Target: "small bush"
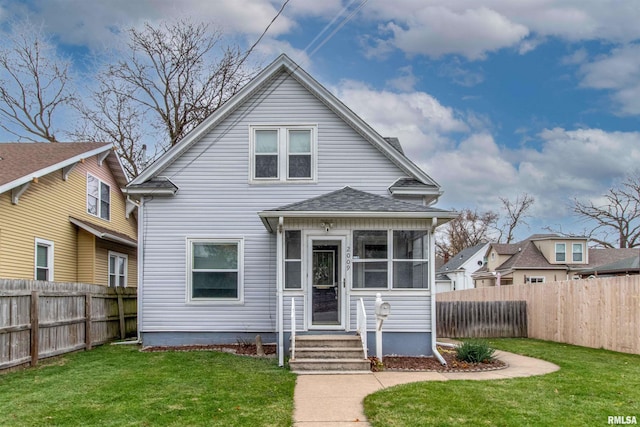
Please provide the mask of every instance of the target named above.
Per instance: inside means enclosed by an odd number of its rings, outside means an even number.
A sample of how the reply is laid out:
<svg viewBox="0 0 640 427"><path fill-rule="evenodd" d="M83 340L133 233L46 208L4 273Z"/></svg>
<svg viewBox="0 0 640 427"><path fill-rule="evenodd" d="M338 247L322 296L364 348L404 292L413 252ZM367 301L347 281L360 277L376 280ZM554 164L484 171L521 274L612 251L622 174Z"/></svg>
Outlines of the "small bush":
<svg viewBox="0 0 640 427"><path fill-rule="evenodd" d="M461 361L472 363L479 363L483 362L486 363L492 361L494 357L495 350L489 346L488 342L481 340L475 341L466 341L456 348L456 357Z"/></svg>

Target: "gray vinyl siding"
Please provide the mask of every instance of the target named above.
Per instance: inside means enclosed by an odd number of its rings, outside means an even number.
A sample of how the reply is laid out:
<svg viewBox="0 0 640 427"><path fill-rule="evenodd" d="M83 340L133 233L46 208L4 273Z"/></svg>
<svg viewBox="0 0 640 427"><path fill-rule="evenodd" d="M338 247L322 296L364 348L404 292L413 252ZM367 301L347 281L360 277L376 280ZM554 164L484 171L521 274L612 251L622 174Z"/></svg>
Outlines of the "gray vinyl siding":
<svg viewBox="0 0 640 427"><path fill-rule="evenodd" d="M395 296L393 291L384 291L382 297L383 301L388 302L391 307L391 312L388 318L383 322L383 330L386 332L427 332L431 331L431 316L430 293L417 291L409 293L397 294ZM351 294L350 303L350 320L351 330L355 330L357 323L357 305L360 299L363 298L367 315L367 331L375 331L376 326L375 307L375 292L363 293L359 292Z"/></svg>
<svg viewBox="0 0 640 427"><path fill-rule="evenodd" d="M292 78L280 75L195 144L159 175L169 177L180 189L174 197L156 197L145 202L142 228L144 251L144 296L141 332L178 331L218 331L225 332L276 331L276 238L268 233L258 216L258 212L321 195L348 185L359 190L381 195L388 195L387 187L406 174ZM276 184L249 184L249 127L256 124L317 124L318 146L318 170L316 183ZM186 252L188 238L244 238L244 304L207 303L186 304ZM405 323L398 312L397 320L405 331Z"/></svg>

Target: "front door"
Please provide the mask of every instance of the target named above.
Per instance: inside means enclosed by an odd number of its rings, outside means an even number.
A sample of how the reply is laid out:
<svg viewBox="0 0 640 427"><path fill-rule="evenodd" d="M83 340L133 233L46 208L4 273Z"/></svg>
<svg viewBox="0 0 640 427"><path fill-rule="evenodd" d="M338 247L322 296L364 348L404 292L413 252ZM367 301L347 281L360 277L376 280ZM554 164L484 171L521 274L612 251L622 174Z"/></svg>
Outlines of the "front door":
<svg viewBox="0 0 640 427"><path fill-rule="evenodd" d="M310 286L311 326L315 329L340 329L343 324L343 300L344 296L343 277L343 261L342 257L343 245L343 239L327 238L313 238L310 240L311 252Z"/></svg>

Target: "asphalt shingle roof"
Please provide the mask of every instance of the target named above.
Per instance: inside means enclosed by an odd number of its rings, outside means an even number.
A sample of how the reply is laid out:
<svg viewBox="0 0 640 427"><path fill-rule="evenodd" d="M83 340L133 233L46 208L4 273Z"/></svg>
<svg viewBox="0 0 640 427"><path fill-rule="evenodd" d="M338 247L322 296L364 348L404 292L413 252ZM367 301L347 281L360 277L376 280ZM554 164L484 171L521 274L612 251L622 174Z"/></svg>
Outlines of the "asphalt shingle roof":
<svg viewBox="0 0 640 427"><path fill-rule="evenodd" d="M402 201L357 190L347 186L341 189L319 196L273 209L271 211L312 211L361 212L448 212L444 210L425 206L414 203Z"/></svg>
<svg viewBox="0 0 640 427"><path fill-rule="evenodd" d="M487 243L480 243L480 244L467 248L461 251L453 257L437 271L441 273L445 273L449 271L457 270L459 268L468 260L479 251L487 245Z"/></svg>
<svg viewBox="0 0 640 427"><path fill-rule="evenodd" d="M0 143L0 186L38 171L57 164L76 156L110 144L105 143L85 142L77 143Z"/></svg>

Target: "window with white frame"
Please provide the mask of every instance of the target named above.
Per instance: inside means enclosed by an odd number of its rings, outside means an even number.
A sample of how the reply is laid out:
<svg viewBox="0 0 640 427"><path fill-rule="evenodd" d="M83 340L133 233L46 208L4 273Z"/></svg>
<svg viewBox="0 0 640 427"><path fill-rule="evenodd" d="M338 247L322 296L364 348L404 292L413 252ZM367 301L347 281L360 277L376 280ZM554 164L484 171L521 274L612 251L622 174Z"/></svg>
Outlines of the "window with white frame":
<svg viewBox="0 0 640 427"><path fill-rule="evenodd" d="M188 239L188 255L189 259L188 268L188 300L193 301L204 300L241 301L243 290L243 239L197 239Z"/></svg>
<svg viewBox="0 0 640 427"><path fill-rule="evenodd" d="M583 262L583 244L581 243L573 243L572 246L572 258L573 262Z"/></svg>
<svg viewBox="0 0 640 427"><path fill-rule="evenodd" d="M564 243L556 243L555 246L555 258L556 262L565 262L566 260L566 244Z"/></svg>
<svg viewBox="0 0 640 427"><path fill-rule="evenodd" d="M526 277L526 283L530 284L541 283L545 283L545 277L543 276L530 276Z"/></svg>
<svg viewBox="0 0 640 427"><path fill-rule="evenodd" d="M35 269L34 276L36 280L53 281L54 277L53 273L54 243L47 240L36 238L35 241Z"/></svg>
<svg viewBox="0 0 640 427"><path fill-rule="evenodd" d="M428 288L428 235L426 231L418 230L364 230L353 232L353 273L352 282L354 288L386 288L403 289L418 288L423 289Z"/></svg>
<svg viewBox="0 0 640 427"><path fill-rule="evenodd" d="M90 214L106 220L110 220L110 186L96 177L90 174L87 174L87 212Z"/></svg>
<svg viewBox="0 0 640 427"><path fill-rule="evenodd" d="M302 263L301 252L301 230L287 230L285 233L285 289L302 289L301 270Z"/></svg>
<svg viewBox="0 0 640 427"><path fill-rule="evenodd" d="M315 180L316 170L316 126L252 126L251 131L251 182L282 182L311 181Z"/></svg>
<svg viewBox="0 0 640 427"><path fill-rule="evenodd" d="M108 267L109 281L109 287L126 287L127 283L127 273L128 255L109 251L109 263Z"/></svg>

